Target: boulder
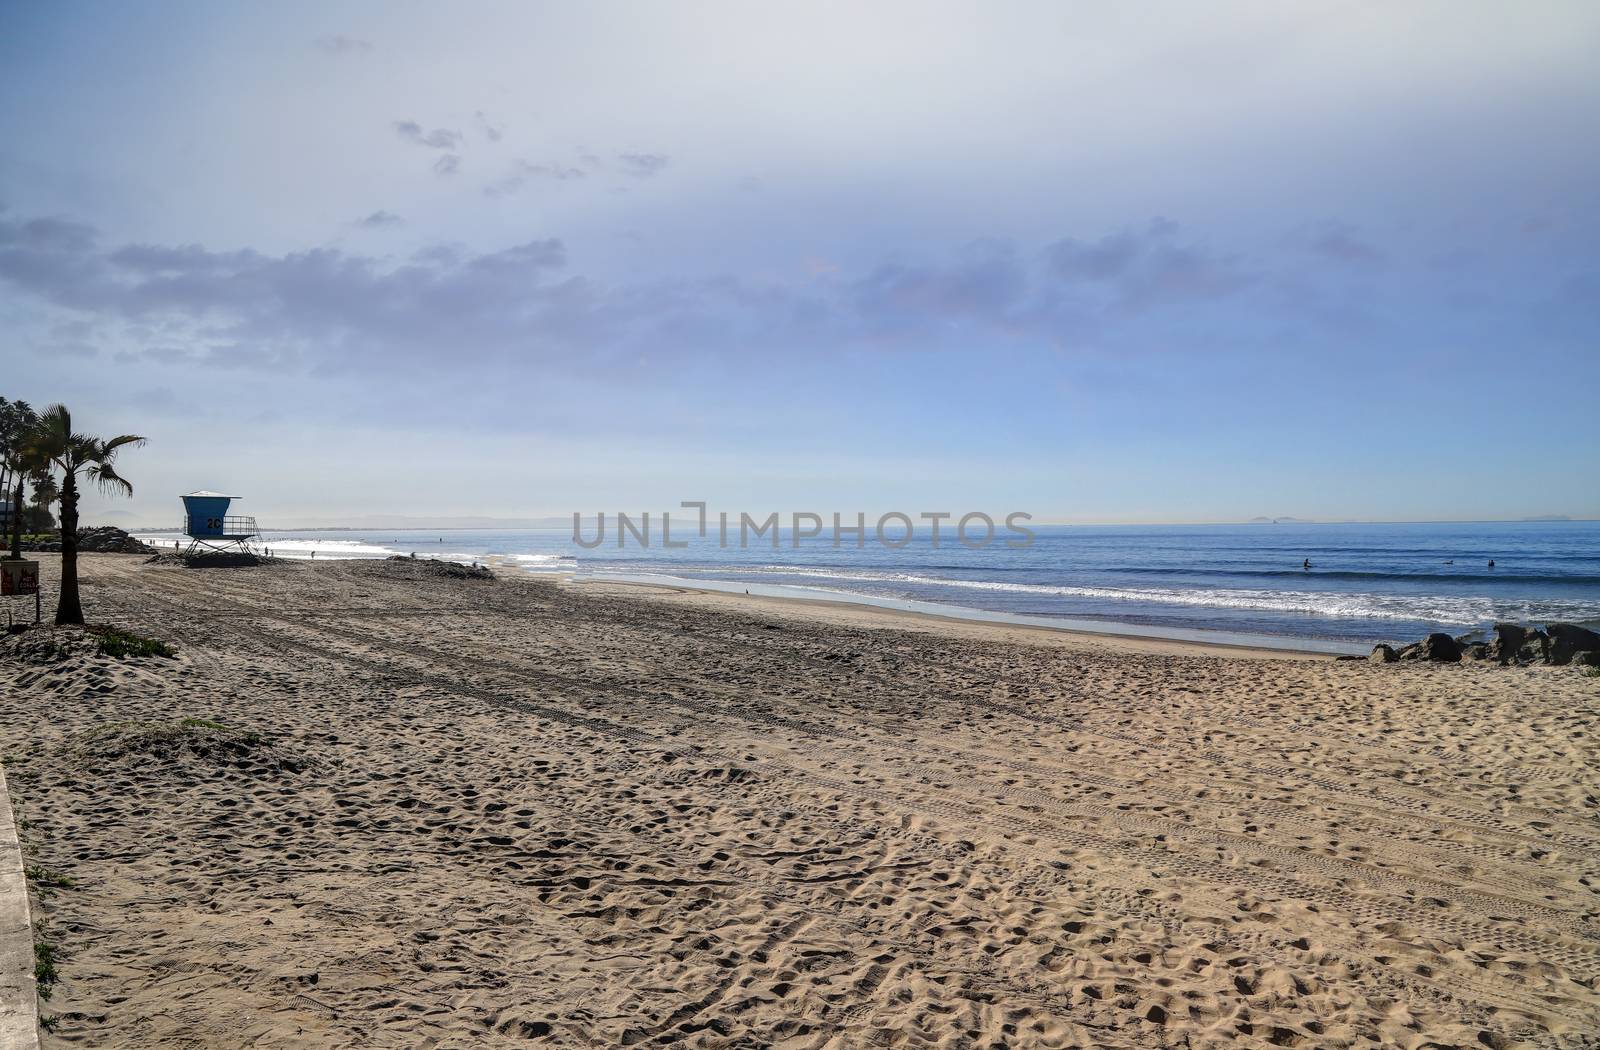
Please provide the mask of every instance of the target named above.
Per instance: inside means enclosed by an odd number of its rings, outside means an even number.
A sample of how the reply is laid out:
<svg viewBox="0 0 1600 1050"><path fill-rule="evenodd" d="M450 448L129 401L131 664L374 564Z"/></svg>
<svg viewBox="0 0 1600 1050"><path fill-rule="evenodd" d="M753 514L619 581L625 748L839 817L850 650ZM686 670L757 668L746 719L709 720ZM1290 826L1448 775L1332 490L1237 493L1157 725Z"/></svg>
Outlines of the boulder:
<svg viewBox="0 0 1600 1050"><path fill-rule="evenodd" d="M1600 650L1588 650L1574 654L1570 662L1571 666L1578 667L1600 667Z"/></svg>
<svg viewBox="0 0 1600 1050"><path fill-rule="evenodd" d="M1498 623L1493 626L1495 640L1489 645L1489 657L1504 665L1513 663L1524 664L1547 662L1550 637L1542 631L1511 623Z"/></svg>
<svg viewBox="0 0 1600 1050"><path fill-rule="evenodd" d="M1422 642L1405 647L1399 654L1400 660L1407 660L1437 662L1458 662L1462 654L1462 647L1454 638L1443 632L1430 633Z"/></svg>
<svg viewBox="0 0 1600 1050"><path fill-rule="evenodd" d="M1513 658L1515 662L1522 664L1544 663L1548 661L1550 639L1543 631L1533 630L1528 633L1522 646Z"/></svg>
<svg viewBox="0 0 1600 1050"><path fill-rule="evenodd" d="M1600 634L1573 623L1550 623L1547 628L1549 641L1546 656L1548 662L1557 665L1564 665L1570 662L1577 653L1582 652L1600 650Z"/></svg>
<svg viewBox="0 0 1600 1050"><path fill-rule="evenodd" d="M1528 630L1516 623L1495 623L1493 627L1494 640L1489 643L1489 657L1503 664L1508 664L1516 658L1527 638Z"/></svg>
<svg viewBox="0 0 1600 1050"><path fill-rule="evenodd" d="M153 554L155 550L131 536L124 530L111 526L80 528L77 533L77 549L82 553L112 553ZM59 540L23 543L24 550L43 552L59 552L62 548Z"/></svg>
<svg viewBox="0 0 1600 1050"><path fill-rule="evenodd" d="M1374 647L1371 654L1368 658L1372 663L1392 663L1397 661L1399 657L1395 649L1389 645L1380 643Z"/></svg>
<svg viewBox="0 0 1600 1050"><path fill-rule="evenodd" d="M1462 649L1462 660L1481 661L1490 659L1489 653L1490 645L1481 641L1464 645Z"/></svg>

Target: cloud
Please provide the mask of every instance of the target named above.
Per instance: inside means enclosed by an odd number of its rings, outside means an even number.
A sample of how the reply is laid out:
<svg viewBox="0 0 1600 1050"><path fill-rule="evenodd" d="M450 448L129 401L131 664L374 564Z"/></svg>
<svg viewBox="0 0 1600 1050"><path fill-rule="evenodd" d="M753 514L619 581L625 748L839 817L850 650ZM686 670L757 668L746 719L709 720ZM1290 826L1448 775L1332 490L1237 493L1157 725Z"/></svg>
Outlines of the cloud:
<svg viewBox="0 0 1600 1050"><path fill-rule="evenodd" d="M197 245L129 244L101 251L88 228L75 225L72 237L59 236L64 226L0 222L0 284L75 314L148 326L154 361L187 359L224 367L280 368L347 364L359 359L422 356L448 346L468 347L487 355L554 353L553 347L578 345L577 335L598 338L625 315L607 318L600 294L583 278L559 278L567 260L559 240L535 239L503 250L475 254L435 249L398 262L325 248L274 256L250 250L216 252ZM51 341L56 352L89 353L93 348Z"/></svg>
<svg viewBox="0 0 1600 1050"><path fill-rule="evenodd" d="M392 123L396 133L404 140L425 148L452 151L460 150L464 138L460 132L442 128L426 131L419 123L409 120L403 120Z"/></svg>
<svg viewBox="0 0 1600 1050"><path fill-rule="evenodd" d="M1369 266L1384 263L1386 256L1382 251L1360 239L1352 228L1343 224L1331 224L1313 234L1307 244L1309 250L1322 258L1352 266Z"/></svg>
<svg viewBox="0 0 1600 1050"><path fill-rule="evenodd" d="M485 194L492 197L508 196L519 191L529 182L538 180L563 181L581 180L587 177L587 173L581 169L566 166L556 163L536 165L520 159L513 162L510 174L484 187Z"/></svg>
<svg viewBox="0 0 1600 1050"><path fill-rule="evenodd" d="M344 55L371 52L374 45L369 41L340 34L323 36L316 41L316 46L321 50L327 53L337 55Z"/></svg>
<svg viewBox="0 0 1600 1050"><path fill-rule="evenodd" d="M0 220L0 285L59 309L62 320L120 324L122 347L162 347L147 361L182 360L216 367L330 370L376 365L429 367L447 347L454 363L532 362L566 372L680 347L708 354L883 346L964 349L991 337L1049 346L1083 345L1161 349L1183 330L1186 344L1203 340L1206 320L1290 318L1310 322L1319 286L1276 283L1243 307L1232 301L1266 283L1251 266L1183 237L1175 224L1160 222L1090 240L1063 238L1038 251L983 239L943 257L898 260L862 269L833 263L784 278L723 275L680 277L614 285L568 271L567 249L559 239L535 239L491 252L437 244L402 258L325 248L275 255L253 250L213 251L199 245L126 244L107 248L92 228L63 219ZM560 177L560 169L523 164L518 177ZM83 344L88 330L62 330L55 342ZM360 225L388 225L380 211Z"/></svg>
<svg viewBox="0 0 1600 1050"><path fill-rule="evenodd" d="M950 265L884 265L849 285L848 298L855 316L877 335L909 336L923 333L931 326L973 322L1002 329L1013 325L1029 291L1029 278L1012 248L1006 244L985 241L970 246Z"/></svg>
<svg viewBox="0 0 1600 1050"><path fill-rule="evenodd" d="M651 153L630 152L619 154L617 158L626 174L639 178L650 178L661 172L669 164L669 159L666 155Z"/></svg>
<svg viewBox="0 0 1600 1050"><path fill-rule="evenodd" d="M1213 253L1198 245L1181 243L1177 224L1159 218L1140 230L1125 230L1090 243L1066 238L1047 247L1045 256L1049 270L1062 284L1063 288L1097 300L1100 305L1134 312L1160 307L1229 297L1249 287L1257 279L1234 257Z"/></svg>
<svg viewBox="0 0 1600 1050"><path fill-rule="evenodd" d="M488 141L497 143L503 138L503 129L491 122L482 110L475 112L475 116L479 123L480 128Z"/></svg>
<svg viewBox="0 0 1600 1050"><path fill-rule="evenodd" d="M93 228L83 224L56 217L42 217L19 223L0 222L0 246L11 244L48 251L71 252L80 252L92 247L96 238Z"/></svg>
<svg viewBox="0 0 1600 1050"><path fill-rule="evenodd" d="M433 169L436 175L443 176L453 175L459 170L461 158L454 154L445 154L437 159L433 165Z"/></svg>
<svg viewBox="0 0 1600 1050"><path fill-rule="evenodd" d="M360 227L368 229L379 229L402 225L404 220L399 216L386 210L377 210L354 224Z"/></svg>
<svg viewBox="0 0 1600 1050"><path fill-rule="evenodd" d="M117 362L126 364L151 363L165 365L186 364L194 361L194 355L180 348L164 346L155 346L129 350L119 351L114 358Z"/></svg>

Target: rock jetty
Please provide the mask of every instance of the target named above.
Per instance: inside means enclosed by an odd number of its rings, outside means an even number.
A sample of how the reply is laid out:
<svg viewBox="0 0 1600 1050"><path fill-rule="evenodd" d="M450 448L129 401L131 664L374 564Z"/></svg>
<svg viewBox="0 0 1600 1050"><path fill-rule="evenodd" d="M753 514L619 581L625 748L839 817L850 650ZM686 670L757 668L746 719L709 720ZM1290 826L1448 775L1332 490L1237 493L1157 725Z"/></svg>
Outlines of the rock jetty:
<svg viewBox="0 0 1600 1050"><path fill-rule="evenodd" d="M1467 661L1485 661L1507 666L1545 665L1560 666L1600 667L1600 634L1576 624L1557 622L1547 624L1544 629L1512 623L1497 623L1492 626L1490 639L1484 640L1472 634L1453 637L1443 632L1432 633L1422 640L1398 647L1387 644L1376 645L1368 659L1377 663L1414 662L1453 663Z"/></svg>

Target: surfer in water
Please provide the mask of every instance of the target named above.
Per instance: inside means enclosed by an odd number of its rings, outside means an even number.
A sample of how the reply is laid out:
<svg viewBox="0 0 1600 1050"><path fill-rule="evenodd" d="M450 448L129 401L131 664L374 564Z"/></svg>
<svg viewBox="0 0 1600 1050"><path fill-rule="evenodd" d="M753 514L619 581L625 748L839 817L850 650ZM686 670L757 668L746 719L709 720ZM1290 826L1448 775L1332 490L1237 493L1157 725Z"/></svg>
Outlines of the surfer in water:
<svg viewBox="0 0 1600 1050"><path fill-rule="evenodd" d="M1312 566L1308 558L1303 561L1302 569L1308 571L1309 571Z"/></svg>
<svg viewBox="0 0 1600 1050"><path fill-rule="evenodd" d="M1490 559L1487 564L1487 568L1493 569L1495 566L1495 561L1492 559Z"/></svg>

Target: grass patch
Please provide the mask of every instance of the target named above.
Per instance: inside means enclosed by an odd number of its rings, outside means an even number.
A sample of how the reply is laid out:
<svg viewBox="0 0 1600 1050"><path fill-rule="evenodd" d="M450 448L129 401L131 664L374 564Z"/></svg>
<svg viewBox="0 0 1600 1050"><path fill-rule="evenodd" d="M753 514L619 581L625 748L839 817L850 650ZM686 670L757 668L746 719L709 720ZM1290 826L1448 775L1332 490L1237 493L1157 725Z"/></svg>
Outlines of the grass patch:
<svg viewBox="0 0 1600 1050"><path fill-rule="evenodd" d="M101 627L92 630L98 639L99 653L118 659L129 657L151 657L172 658L175 654L173 649L163 641L148 638L115 628Z"/></svg>
<svg viewBox="0 0 1600 1050"><path fill-rule="evenodd" d="M25 867L25 877L40 888L51 889L74 888L77 884L76 880L65 874L37 864Z"/></svg>
<svg viewBox="0 0 1600 1050"><path fill-rule="evenodd" d="M240 729L212 720L200 718L185 718L171 722L115 722L95 728L85 735L80 749L101 758L111 758L129 754L165 753L182 750L204 751L216 747L231 750L256 748L265 742L263 736L258 732Z"/></svg>
<svg viewBox="0 0 1600 1050"><path fill-rule="evenodd" d="M1586 666L1581 673L1587 677L1600 677L1600 666Z"/></svg>
<svg viewBox="0 0 1600 1050"><path fill-rule="evenodd" d="M105 724L74 735L66 749L67 762L83 770L103 770L111 763L154 760L157 765L146 768L170 768L179 763L196 763L215 770L225 767L249 768L258 772L277 771L296 773L312 764L269 735L202 717L187 717L164 721L122 721Z"/></svg>
<svg viewBox="0 0 1600 1050"><path fill-rule="evenodd" d="M34 972L39 998L47 1000L51 997L54 985L59 977L55 964L55 947L47 942L34 942L35 963Z"/></svg>

